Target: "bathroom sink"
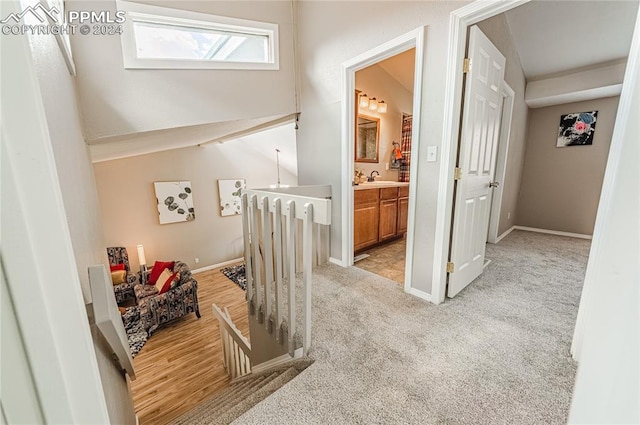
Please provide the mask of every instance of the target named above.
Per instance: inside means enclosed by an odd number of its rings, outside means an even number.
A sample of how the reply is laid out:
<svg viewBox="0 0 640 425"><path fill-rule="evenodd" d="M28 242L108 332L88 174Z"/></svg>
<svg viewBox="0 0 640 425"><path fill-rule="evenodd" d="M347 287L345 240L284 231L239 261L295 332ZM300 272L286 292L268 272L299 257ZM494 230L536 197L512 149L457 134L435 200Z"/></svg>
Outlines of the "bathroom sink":
<svg viewBox="0 0 640 425"><path fill-rule="evenodd" d="M364 182L359 184L362 185L381 185L379 186L386 185L398 185L398 182L392 181L376 181L372 182Z"/></svg>

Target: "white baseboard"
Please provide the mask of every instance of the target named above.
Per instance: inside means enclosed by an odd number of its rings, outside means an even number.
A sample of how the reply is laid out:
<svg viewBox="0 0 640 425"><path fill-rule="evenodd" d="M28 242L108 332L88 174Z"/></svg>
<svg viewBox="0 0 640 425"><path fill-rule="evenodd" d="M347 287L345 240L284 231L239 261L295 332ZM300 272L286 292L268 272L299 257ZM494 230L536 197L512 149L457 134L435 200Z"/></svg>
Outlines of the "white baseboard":
<svg viewBox="0 0 640 425"><path fill-rule="evenodd" d="M275 358L252 367L252 373L259 373L266 370L273 368L286 363L294 359L303 357L303 348L300 348L294 351L294 356L292 357L287 353Z"/></svg>
<svg viewBox="0 0 640 425"><path fill-rule="evenodd" d="M568 232L559 231L544 229L536 228L521 226L513 226L512 230L513 229L526 231L540 233L555 235L562 236L577 238L591 240L593 235L580 234Z"/></svg>
<svg viewBox="0 0 640 425"><path fill-rule="evenodd" d="M343 261L335 258L334 257L330 257L329 260L329 262L337 265L343 267L345 267Z"/></svg>
<svg viewBox="0 0 640 425"><path fill-rule="evenodd" d="M429 302L432 302L431 294L429 294L423 291L410 287L405 287L405 292L418 298L425 300Z"/></svg>
<svg viewBox="0 0 640 425"><path fill-rule="evenodd" d="M190 273L195 274L215 269L223 267L242 261L244 261L244 257L240 257L235 259L216 264L192 270Z"/></svg>
<svg viewBox="0 0 640 425"><path fill-rule="evenodd" d="M516 226L513 226L499 236L497 238L495 243L497 244L498 243L507 236L514 230L515 230Z"/></svg>

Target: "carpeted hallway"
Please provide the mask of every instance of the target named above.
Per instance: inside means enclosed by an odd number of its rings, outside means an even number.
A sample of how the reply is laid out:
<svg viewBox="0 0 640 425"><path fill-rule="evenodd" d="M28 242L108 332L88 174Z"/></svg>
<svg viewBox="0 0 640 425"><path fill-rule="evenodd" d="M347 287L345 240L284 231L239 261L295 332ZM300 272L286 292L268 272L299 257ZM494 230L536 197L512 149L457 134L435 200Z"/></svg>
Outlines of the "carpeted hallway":
<svg viewBox="0 0 640 425"><path fill-rule="evenodd" d="M344 269L333 265L322 266L315 271L313 294L313 364L283 388L239 418L236 424L514 424L566 424L576 367L569 352L589 248L590 241L518 231L514 231L498 245L488 245L487 257L493 260L482 276L456 297L437 307L408 295L395 283L357 268Z"/></svg>

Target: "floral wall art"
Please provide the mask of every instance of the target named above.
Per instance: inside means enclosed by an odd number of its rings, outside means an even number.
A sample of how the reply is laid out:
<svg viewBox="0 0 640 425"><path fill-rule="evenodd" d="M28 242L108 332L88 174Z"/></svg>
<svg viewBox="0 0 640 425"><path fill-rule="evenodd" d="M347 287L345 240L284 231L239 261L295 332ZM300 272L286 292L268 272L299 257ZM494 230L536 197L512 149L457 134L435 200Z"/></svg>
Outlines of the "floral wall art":
<svg viewBox="0 0 640 425"><path fill-rule="evenodd" d="M241 193L246 187L246 179L230 179L228 180L218 180L218 184L220 201L220 210L222 216L227 216L241 214Z"/></svg>
<svg viewBox="0 0 640 425"><path fill-rule="evenodd" d="M195 213L193 203L193 196L190 181L176 181L174 182L154 182L154 185L157 202L160 224L165 224L178 222L191 221L195 219Z"/></svg>
<svg viewBox="0 0 640 425"><path fill-rule="evenodd" d="M598 110L589 112L574 113L563 115L561 117L556 147L562 147L588 145L592 145L595 131Z"/></svg>

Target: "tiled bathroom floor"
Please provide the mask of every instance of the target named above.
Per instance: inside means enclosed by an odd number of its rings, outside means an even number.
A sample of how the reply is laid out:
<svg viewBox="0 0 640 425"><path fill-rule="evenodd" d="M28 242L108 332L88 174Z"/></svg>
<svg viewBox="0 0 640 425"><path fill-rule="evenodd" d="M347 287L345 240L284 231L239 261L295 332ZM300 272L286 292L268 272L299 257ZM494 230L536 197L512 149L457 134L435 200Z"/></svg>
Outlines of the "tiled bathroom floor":
<svg viewBox="0 0 640 425"><path fill-rule="evenodd" d="M378 247L372 248L362 253L369 254L369 257L355 263L354 266L371 272L402 284L404 283L406 244L406 234L405 237Z"/></svg>

